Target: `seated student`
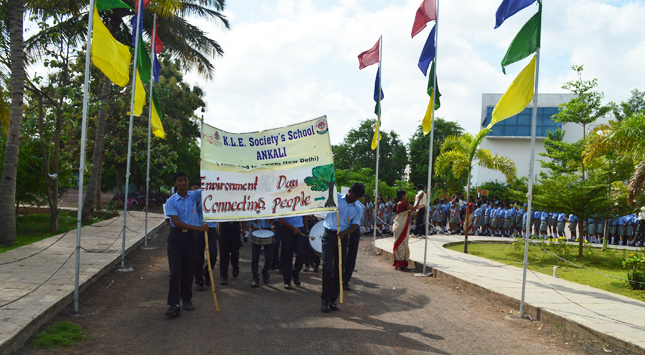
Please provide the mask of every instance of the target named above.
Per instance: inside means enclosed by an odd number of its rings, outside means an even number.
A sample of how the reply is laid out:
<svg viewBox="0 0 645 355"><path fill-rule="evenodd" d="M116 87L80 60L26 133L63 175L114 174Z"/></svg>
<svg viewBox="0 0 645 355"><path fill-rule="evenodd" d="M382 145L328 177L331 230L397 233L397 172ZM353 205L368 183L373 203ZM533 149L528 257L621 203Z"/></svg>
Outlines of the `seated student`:
<svg viewBox="0 0 645 355"><path fill-rule="evenodd" d="M192 282L195 263L195 231L204 232L209 230L208 225L200 223L198 215L197 207L201 200L201 190L188 191L188 175L182 171L178 171L173 176L174 181L177 192L166 201L166 211L171 220L171 227L168 238L168 245L167 249L170 272L169 290L167 303L171 307L164 313L171 317L180 316L179 300L182 299L185 311L191 311L195 309L192 300Z"/></svg>

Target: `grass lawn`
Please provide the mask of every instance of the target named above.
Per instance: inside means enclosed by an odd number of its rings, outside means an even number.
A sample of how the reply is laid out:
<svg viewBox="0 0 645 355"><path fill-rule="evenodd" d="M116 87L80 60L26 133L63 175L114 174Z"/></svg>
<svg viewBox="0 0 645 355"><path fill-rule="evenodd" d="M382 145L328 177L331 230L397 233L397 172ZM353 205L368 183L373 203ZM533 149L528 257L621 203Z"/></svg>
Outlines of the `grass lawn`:
<svg viewBox="0 0 645 355"><path fill-rule="evenodd" d="M0 246L0 253L1 253L51 237L51 236L61 234L76 228L77 222L77 216L76 212L60 212L59 217L59 227L57 233L49 233L50 214L39 214L19 215L17 218L17 240L14 244ZM95 217L91 223L95 223L113 217Z"/></svg>
<svg viewBox="0 0 645 355"><path fill-rule="evenodd" d="M75 343L82 342L88 339L85 331L81 326L67 322L59 322L53 324L40 333L35 336L34 345L47 349L51 349L59 347L68 347L74 345Z"/></svg>
<svg viewBox="0 0 645 355"><path fill-rule="evenodd" d="M632 290L627 282L595 273L575 266L559 259L543 250L538 246L530 245L529 250L528 265L530 270L552 276L554 266L558 266L557 275L562 279L597 288L636 299L645 302L645 290ZM566 259L584 267L584 268L623 279L627 279L627 270L622 267L623 258L628 257L632 254L645 255L642 251L637 252L626 250L611 249L604 252L598 248L585 247L584 252L585 257L579 258L577 254L577 246L569 245L570 250ZM509 244L493 243L476 243L470 242L468 246L469 254L486 258L507 264L511 264L523 261L524 243ZM557 249L563 247L552 242L550 246L543 246L555 254ZM463 252L463 243L446 247L449 249ZM514 265L521 268L522 264Z"/></svg>

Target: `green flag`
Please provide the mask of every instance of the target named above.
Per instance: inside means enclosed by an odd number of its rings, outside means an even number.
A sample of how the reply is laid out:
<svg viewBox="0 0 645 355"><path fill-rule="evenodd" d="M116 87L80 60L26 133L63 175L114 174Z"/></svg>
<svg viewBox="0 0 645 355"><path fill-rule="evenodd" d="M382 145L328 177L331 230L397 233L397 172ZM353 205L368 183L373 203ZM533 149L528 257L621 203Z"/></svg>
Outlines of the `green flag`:
<svg viewBox="0 0 645 355"><path fill-rule="evenodd" d="M432 98L432 92L434 83L435 71L435 66L434 59L431 65L430 74L428 82L427 92ZM434 107L437 111L440 107L440 98L441 96L440 91L438 87L438 78L437 81L437 91L435 96L435 100Z"/></svg>
<svg viewBox="0 0 645 355"><path fill-rule="evenodd" d="M540 45L541 33L541 17L542 7L540 2L539 10L522 28L515 37L511 43L504 58L501 63L502 70L506 75L505 67L523 59L535 52Z"/></svg>
<svg viewBox="0 0 645 355"><path fill-rule="evenodd" d="M132 8L120 0L99 0L96 2L96 6L99 11L103 11L118 8L132 9Z"/></svg>
<svg viewBox="0 0 645 355"><path fill-rule="evenodd" d="M150 78L151 70L151 60L149 55L146 49L146 46L140 36L139 40L137 64L138 66L138 72L143 82L148 83Z"/></svg>

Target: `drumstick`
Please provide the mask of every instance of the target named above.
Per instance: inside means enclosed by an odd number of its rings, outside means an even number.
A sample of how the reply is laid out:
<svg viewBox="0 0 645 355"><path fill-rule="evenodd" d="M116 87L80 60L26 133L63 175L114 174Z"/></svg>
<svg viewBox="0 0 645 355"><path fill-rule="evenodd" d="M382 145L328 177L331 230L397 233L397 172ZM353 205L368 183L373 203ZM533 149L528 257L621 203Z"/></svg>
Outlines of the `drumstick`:
<svg viewBox="0 0 645 355"><path fill-rule="evenodd" d="M341 238L338 238L338 248L339 270L339 275L340 297L340 304L343 304L343 274L342 253L342 249ZM336 212L337 220L337 233L340 233L340 226L339 213L337 208Z"/></svg>
<svg viewBox="0 0 645 355"><path fill-rule="evenodd" d="M215 289L213 275L210 256L208 238L208 232L206 231L204 232L205 240L205 249L207 257L207 261L209 273L211 288L213 296L216 312L219 312L219 308Z"/></svg>

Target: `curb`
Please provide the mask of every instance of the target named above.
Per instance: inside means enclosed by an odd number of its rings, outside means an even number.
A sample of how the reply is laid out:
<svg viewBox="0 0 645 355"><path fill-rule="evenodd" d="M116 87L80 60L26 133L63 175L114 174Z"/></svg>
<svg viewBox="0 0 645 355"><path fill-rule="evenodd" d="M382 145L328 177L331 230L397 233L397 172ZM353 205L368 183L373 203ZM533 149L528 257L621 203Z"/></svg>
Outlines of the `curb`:
<svg viewBox="0 0 645 355"><path fill-rule="evenodd" d="M74 294L74 289L49 307L34 317L26 326L19 330L0 344L0 355L10 354L18 350L44 325L50 321L61 311L66 307L73 302ZM118 254L103 267L83 283L79 285L79 294L85 291L91 285L100 279L100 277L107 273L121 261L121 254ZM131 245L124 250L126 256L136 248L143 244L145 235L143 235ZM153 235L166 226L165 220L148 231L148 235Z"/></svg>
<svg viewBox="0 0 645 355"><path fill-rule="evenodd" d="M609 345L618 350L631 354L645 354L645 349L637 345L590 328L541 308L537 307L525 302L525 313L531 315L534 319L550 325L556 325L569 332L588 339L595 338ZM461 279L453 275L444 272L430 265L426 265L426 272L432 272L432 277L451 285L456 285L461 289L472 295L483 298L492 303L497 304L516 309L520 308L520 300L511 297ZM380 256L389 260L393 260L393 252L376 247L377 253L380 252ZM414 265L414 269L420 273L423 269L423 263L410 260Z"/></svg>

